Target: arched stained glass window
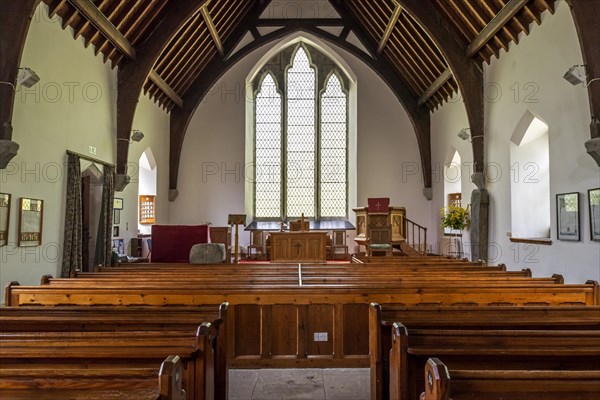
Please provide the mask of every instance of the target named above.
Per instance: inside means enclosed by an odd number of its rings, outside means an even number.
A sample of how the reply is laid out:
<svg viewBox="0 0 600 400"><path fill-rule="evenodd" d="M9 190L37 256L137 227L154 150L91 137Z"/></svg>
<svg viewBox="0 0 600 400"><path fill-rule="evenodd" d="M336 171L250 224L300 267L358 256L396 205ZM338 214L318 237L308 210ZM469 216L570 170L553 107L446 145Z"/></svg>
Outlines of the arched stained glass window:
<svg viewBox="0 0 600 400"><path fill-rule="evenodd" d="M256 192L256 204L260 204L260 211L261 217L272 218L279 218L281 214L281 119L282 112L281 107L281 96L278 92L276 84L272 77L269 73L263 80L260 91L256 98L256 152L255 156L256 174L255 178Z"/></svg>
<svg viewBox="0 0 600 400"><path fill-rule="evenodd" d="M337 76L333 74L326 83L326 89L321 98L321 129L320 152L320 208L322 217L341 217L346 215L347 193L347 97Z"/></svg>
<svg viewBox="0 0 600 400"><path fill-rule="evenodd" d="M282 52L275 60L283 63L279 70L279 83L270 70L266 70L260 77L262 81L257 89L255 101L255 157L254 218L266 220L276 220L300 217L303 213L306 218L325 219L346 218L348 197L348 128L347 119L348 101L343 79L332 71L332 62L318 54L318 62L311 61L311 53L301 44L292 52ZM318 80L321 73L328 78Z"/></svg>

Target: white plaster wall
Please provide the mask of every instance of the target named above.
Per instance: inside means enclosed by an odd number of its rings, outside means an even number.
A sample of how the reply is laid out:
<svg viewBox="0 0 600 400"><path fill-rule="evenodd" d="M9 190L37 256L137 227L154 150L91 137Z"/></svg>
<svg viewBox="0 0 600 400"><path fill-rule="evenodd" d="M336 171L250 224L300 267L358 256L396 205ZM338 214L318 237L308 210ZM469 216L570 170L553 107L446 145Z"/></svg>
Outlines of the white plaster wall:
<svg viewBox="0 0 600 400"><path fill-rule="evenodd" d="M38 285L42 274L59 275L62 256L64 225L64 210L66 183L66 149L89 155L88 146L96 146L97 154L93 157L113 163L115 151L113 136L116 118L116 107L111 98L111 87L116 83L116 73L94 56L91 48L85 49L81 41L74 41L70 30L66 32L61 29L60 19L49 20L46 5L40 4L32 22L24 49L21 65L33 69L41 78L40 83L29 89L20 87L16 96L13 118L13 138L20 146L18 153L6 169L0 172L1 191L12 194L8 245L0 248L0 277L2 289L8 281L17 281L26 285ZM21 196L44 199L44 215L41 247L17 248L18 201ZM82 172L90 163L82 163Z"/></svg>
<svg viewBox="0 0 600 400"><path fill-rule="evenodd" d="M434 252L446 255L450 249L449 236L444 236L440 225L441 219L441 210L445 207L447 202L444 189L445 184L455 188L456 174L452 171L444 171L445 164L451 155L448 149L455 149L461 155L461 170L460 191L462 195L462 206L466 207L470 202L471 193L475 186L469 178L473 172L473 158L470 142L461 140L457 135L461 129L468 127L468 123L462 98L458 95L432 114L431 125L432 160L432 178L433 198L431 202L431 218L429 222L428 241L431 245ZM464 253L470 252L468 245L469 231L464 230L463 235Z"/></svg>
<svg viewBox="0 0 600 400"><path fill-rule="evenodd" d="M179 196L171 207L171 224L192 224L210 221L216 226L226 225L228 213L243 213L245 209L244 189L245 183L245 101L244 90L245 80L250 71L271 46L265 46L247 56L226 73L196 111L184 140L179 173ZM356 75L358 95L357 104L357 180L350 185L356 185L357 201L349 207L366 206L368 197L390 197L392 205L406 206L409 218L421 224L429 225L431 208L422 193L421 165L415 134L407 115L396 98L381 79L358 59L343 50L330 45L345 60ZM242 245L249 242L248 235L242 235L239 240ZM349 244L352 251L354 233L349 231ZM354 216L350 215L350 221L354 224Z"/></svg>
<svg viewBox="0 0 600 400"><path fill-rule="evenodd" d="M558 1L555 16L545 12L541 26L533 26L529 36L521 36L519 46L512 45L508 53L502 53L499 60L493 59L490 66L485 65L486 98L485 109L486 133L487 137L485 145L488 183L491 201L490 224L490 263L506 263L509 269L531 268L535 276L549 276L554 273L562 274L567 282L584 282L589 279L600 280L600 244L590 241L587 189L600 186L600 172L594 160L585 152L584 142L589 139L590 113L586 90L581 87L573 87L561 77L571 65L582 63L580 47L569 8L564 1ZM507 235L511 230L510 164L510 138L526 109L539 116L549 125L551 221L552 246L536 246L511 243ZM458 130L467 126L464 106L451 102L432 116L433 160L442 160L448 145L463 146L467 144L456 137ZM580 192L583 200L580 205L582 238L580 242L557 241L556 236L556 193ZM434 186L434 210L443 202ZM463 183L463 196L468 199L473 185ZM472 155L471 149L462 147L463 162ZM469 175L463 175L463 182L470 182ZM529 207L537 207L534 202Z"/></svg>
<svg viewBox="0 0 600 400"><path fill-rule="evenodd" d="M169 135L170 130L169 123L169 115L155 104L146 96L141 95L139 101L133 123L133 129L138 129L144 133L144 137L141 142L132 142L129 146L127 175L132 179L123 192L116 192L114 197L122 197L124 201L124 209L121 213L120 237L125 240L126 254L130 255L129 249L130 239L138 235L138 193L139 175L142 170L139 166L139 159L143 153L149 146L156 162L156 185L155 189L156 199L156 224L168 224L170 210L168 197L169 177L169 150L170 146ZM150 233L150 225L145 225L139 233Z"/></svg>
<svg viewBox="0 0 600 400"><path fill-rule="evenodd" d="M551 206L549 172L549 148L548 137L545 135L531 142L518 146L514 143L510 143L510 167L509 176L511 188L511 236L518 238L550 238L549 230L550 224ZM535 203L535 207L530 206Z"/></svg>
<svg viewBox="0 0 600 400"><path fill-rule="evenodd" d="M0 248L0 283L2 290L8 281L18 281L23 285L38 285L42 274L60 275L62 257L66 179L66 150L71 150L111 163L115 163L116 101L116 71L94 54L92 47L85 49L82 38L75 42L71 28L63 31L58 17L51 20L47 13L47 6L42 3L36 10L25 45L21 65L33 69L42 79L31 89L20 88L16 96L13 118L13 138L20 146L19 152L6 169L0 171L0 191L12 194L8 245ZM159 192L158 214L161 221L168 222L168 116L147 99L142 97L134 125L145 131L144 143L152 145L158 162L164 167L158 178ZM17 247L18 202L20 197L44 199L44 212L42 246L25 248ZM124 195L126 208L122 218L121 236L135 236L137 216L137 185L135 181L128 186ZM129 160L137 160L145 146L138 149L134 143L129 150ZM96 155L89 154L88 146L96 146ZM82 172L90 163L82 162Z"/></svg>

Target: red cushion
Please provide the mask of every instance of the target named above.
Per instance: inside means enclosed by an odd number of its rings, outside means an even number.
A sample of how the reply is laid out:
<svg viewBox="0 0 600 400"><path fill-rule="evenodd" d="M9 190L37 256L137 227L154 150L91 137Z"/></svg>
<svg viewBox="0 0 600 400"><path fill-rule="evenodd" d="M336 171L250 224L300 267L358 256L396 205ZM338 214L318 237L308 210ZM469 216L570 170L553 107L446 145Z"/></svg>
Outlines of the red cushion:
<svg viewBox="0 0 600 400"><path fill-rule="evenodd" d="M209 229L208 225L152 225L152 249L151 258L152 262L189 263L189 256L191 248L194 244L209 242Z"/></svg>

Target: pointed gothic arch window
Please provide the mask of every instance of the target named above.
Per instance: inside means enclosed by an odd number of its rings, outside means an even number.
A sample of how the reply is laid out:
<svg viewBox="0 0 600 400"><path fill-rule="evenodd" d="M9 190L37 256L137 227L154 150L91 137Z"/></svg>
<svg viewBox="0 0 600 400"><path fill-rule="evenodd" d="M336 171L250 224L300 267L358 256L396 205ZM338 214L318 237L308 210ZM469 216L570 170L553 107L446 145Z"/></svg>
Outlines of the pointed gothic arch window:
<svg viewBox="0 0 600 400"><path fill-rule="evenodd" d="M254 140L255 150L254 215L256 219L271 220L305 217L317 219L347 218L348 189L348 92L344 85L344 77L332 67L333 63L321 54L316 54L319 61L313 62L309 49L300 43L292 53L283 51L276 57L277 61L288 60L280 70L280 81L268 68L259 76L261 80L255 93L255 107ZM321 73L327 79L318 79Z"/></svg>

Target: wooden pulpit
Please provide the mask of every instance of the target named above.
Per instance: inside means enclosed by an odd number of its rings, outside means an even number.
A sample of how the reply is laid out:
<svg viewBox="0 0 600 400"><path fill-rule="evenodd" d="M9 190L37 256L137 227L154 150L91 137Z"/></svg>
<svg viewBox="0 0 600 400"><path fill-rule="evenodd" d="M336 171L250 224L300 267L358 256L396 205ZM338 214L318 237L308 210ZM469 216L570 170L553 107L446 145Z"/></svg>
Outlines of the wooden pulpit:
<svg viewBox="0 0 600 400"><path fill-rule="evenodd" d="M390 206L382 207L383 202L371 202L370 207L366 207L352 208L356 215L356 223L357 235L354 240L359 246L366 246L368 235L371 229L391 227L391 239L390 243L393 245L398 245L405 241L405 234L406 224L405 219L406 215L406 211L404 207ZM375 212L370 212L371 208Z"/></svg>

